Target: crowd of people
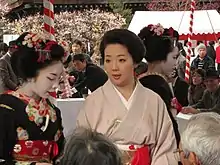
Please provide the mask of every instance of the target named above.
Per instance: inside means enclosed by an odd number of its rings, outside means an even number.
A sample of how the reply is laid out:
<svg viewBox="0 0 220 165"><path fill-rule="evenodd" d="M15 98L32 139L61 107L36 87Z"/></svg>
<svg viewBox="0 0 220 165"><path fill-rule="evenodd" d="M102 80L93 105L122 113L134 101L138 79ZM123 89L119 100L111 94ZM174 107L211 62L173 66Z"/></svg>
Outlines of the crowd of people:
<svg viewBox="0 0 220 165"><path fill-rule="evenodd" d="M172 28L167 29L159 25L149 25L143 28L138 35L126 29L112 29L104 33L98 45L98 51L103 61L101 66L94 64L90 54L86 51L84 42L77 39L71 42L59 42L48 40L43 35L27 32L20 35L17 40L9 42L9 47L5 44L1 43L0 76L0 127L1 131L0 140L0 163L7 164L16 164L47 165L51 164L72 165L123 165L127 164L134 165L176 165L180 164L187 165L220 165L220 149L219 145L220 129L220 99L219 72L215 66L215 60L218 64L220 46L214 47L211 41L208 47L201 43L195 48L196 56L191 65L191 75L189 83L184 80L185 67L186 63L184 45L179 42L179 33ZM84 97L85 101L76 121L76 129L71 137L64 137L62 123L62 111L52 103L51 97L62 98L67 98L67 85L71 86L71 98ZM179 112L186 114L194 114L184 131L180 133L176 117Z"/></svg>

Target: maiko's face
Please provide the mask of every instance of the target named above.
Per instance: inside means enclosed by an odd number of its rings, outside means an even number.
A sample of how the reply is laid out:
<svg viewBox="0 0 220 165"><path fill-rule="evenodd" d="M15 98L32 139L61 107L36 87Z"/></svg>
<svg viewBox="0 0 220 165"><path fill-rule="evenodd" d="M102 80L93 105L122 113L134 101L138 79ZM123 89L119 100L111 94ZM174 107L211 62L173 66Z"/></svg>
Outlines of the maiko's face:
<svg viewBox="0 0 220 165"><path fill-rule="evenodd" d="M47 98L49 97L51 92L56 92L54 91L58 88L60 77L64 70L63 65L61 62L61 61L57 62L56 62L45 68L39 71L39 73L34 83L33 84L33 89L32 89L34 93L38 96L42 98Z"/></svg>

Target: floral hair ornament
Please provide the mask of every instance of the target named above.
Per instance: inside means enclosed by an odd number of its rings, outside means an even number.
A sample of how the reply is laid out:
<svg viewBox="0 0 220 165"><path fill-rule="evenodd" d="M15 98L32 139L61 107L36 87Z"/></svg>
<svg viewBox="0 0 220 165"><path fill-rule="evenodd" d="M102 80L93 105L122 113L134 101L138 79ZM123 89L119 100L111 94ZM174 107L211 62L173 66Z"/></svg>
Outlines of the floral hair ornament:
<svg viewBox="0 0 220 165"><path fill-rule="evenodd" d="M23 46L27 46L29 48L34 48L36 52L37 52L39 57L38 56L37 62L39 63L43 63L47 60L51 60L51 56L50 54L51 50L51 46L57 44L57 42L53 41L46 42L46 38L44 38L44 36L40 34L36 34L31 33L27 34L24 38L24 41L22 41L22 44Z"/></svg>
<svg viewBox="0 0 220 165"><path fill-rule="evenodd" d="M158 36L162 36L164 32L164 29L162 25L158 23L157 25L153 25L153 24L148 25L148 28L150 28L150 31L154 32L154 34Z"/></svg>

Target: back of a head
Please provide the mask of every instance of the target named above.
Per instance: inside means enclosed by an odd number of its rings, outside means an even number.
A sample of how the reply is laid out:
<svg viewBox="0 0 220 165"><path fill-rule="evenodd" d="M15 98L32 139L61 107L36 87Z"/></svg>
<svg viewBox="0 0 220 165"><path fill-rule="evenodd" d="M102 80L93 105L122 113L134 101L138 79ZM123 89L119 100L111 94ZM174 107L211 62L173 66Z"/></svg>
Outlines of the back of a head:
<svg viewBox="0 0 220 165"><path fill-rule="evenodd" d="M99 133L84 129L80 128L76 129L74 133L70 138L66 145L65 149L64 156L61 161L60 165L122 165L120 154L116 146L112 143L103 135Z"/></svg>
<svg viewBox="0 0 220 165"><path fill-rule="evenodd" d="M72 56L72 61L74 62L75 61L79 61L83 62L86 61L87 63L86 58L86 54L80 53L82 54L77 54Z"/></svg>
<svg viewBox="0 0 220 165"><path fill-rule="evenodd" d="M165 29L159 24L157 25L148 25L148 26L143 28L138 35L143 41L146 48L146 60L151 63L151 62L162 61L166 61L168 54L169 53L173 50L174 46L174 42L173 42L175 39L175 42L178 41L179 36L177 32L171 28L169 29Z"/></svg>
<svg viewBox="0 0 220 165"><path fill-rule="evenodd" d="M8 52L9 47L8 46L7 44L2 42L1 44L0 42L0 52L6 52L4 53Z"/></svg>
<svg viewBox="0 0 220 165"><path fill-rule="evenodd" d="M195 153L201 163L201 165L219 165L220 159L220 118L219 114L215 113L200 113L202 114L195 115L190 119L186 128L182 134L181 140L182 144L182 147L185 154L191 152Z"/></svg>

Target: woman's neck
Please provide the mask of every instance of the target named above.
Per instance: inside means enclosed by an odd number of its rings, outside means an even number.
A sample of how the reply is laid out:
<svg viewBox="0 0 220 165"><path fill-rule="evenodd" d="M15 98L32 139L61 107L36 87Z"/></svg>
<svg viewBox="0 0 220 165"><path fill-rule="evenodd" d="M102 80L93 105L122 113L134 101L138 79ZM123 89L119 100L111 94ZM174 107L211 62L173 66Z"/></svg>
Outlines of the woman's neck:
<svg viewBox="0 0 220 165"><path fill-rule="evenodd" d="M17 91L20 93L25 95L36 100L37 101L41 100L40 99L40 97L34 93L31 89L32 89L31 86L32 85L28 83L24 83Z"/></svg>
<svg viewBox="0 0 220 165"><path fill-rule="evenodd" d="M131 96L135 88L136 84L136 83L135 79L131 81L133 82L123 87L118 87L116 86L117 89L122 95L126 100L130 100L129 99Z"/></svg>
<svg viewBox="0 0 220 165"><path fill-rule="evenodd" d="M148 71L146 72L151 73L156 73L163 74L163 72L161 68L159 63L148 63Z"/></svg>

